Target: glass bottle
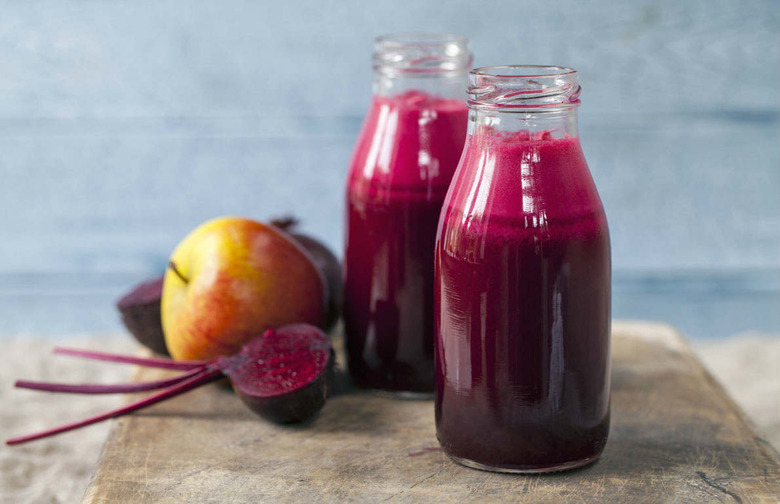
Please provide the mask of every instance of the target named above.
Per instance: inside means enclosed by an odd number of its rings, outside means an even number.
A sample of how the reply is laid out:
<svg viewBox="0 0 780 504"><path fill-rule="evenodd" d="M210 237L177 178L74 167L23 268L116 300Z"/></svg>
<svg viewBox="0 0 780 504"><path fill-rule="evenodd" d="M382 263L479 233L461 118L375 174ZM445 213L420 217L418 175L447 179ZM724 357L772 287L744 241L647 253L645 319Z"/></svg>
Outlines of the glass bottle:
<svg viewBox="0 0 780 504"><path fill-rule="evenodd" d="M469 130L464 152L444 204L438 230L435 254L436 296L436 378L435 411L438 438L444 451L458 462L471 467L506 472L548 472L580 467L597 459L605 445L609 428L611 269L609 234L604 210L580 146L577 127L580 88L575 70L559 67L507 66L475 69L470 73Z"/></svg>
<svg viewBox="0 0 780 504"><path fill-rule="evenodd" d="M346 228L344 317L349 369L355 383L361 386L408 393L432 393L434 381L433 362L433 252L438 218L445 195L461 154L466 135L468 112L463 91L472 57L465 38L452 35L424 34L404 34L380 37L375 42L373 94L369 110L353 152L346 185Z"/></svg>

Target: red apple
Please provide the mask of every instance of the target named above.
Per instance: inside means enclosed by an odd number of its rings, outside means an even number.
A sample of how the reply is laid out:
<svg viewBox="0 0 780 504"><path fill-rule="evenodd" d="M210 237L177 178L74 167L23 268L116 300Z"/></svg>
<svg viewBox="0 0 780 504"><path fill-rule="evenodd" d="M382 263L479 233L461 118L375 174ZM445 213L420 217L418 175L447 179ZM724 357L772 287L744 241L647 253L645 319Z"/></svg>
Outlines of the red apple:
<svg viewBox="0 0 780 504"><path fill-rule="evenodd" d="M244 344L267 329L293 323L307 323L323 327L325 315L325 281L309 254L289 236L272 226L244 218L226 217L206 222L188 235L174 250L164 281L161 305L162 322L167 347L173 359L184 360L189 359L202 360L238 352Z"/></svg>

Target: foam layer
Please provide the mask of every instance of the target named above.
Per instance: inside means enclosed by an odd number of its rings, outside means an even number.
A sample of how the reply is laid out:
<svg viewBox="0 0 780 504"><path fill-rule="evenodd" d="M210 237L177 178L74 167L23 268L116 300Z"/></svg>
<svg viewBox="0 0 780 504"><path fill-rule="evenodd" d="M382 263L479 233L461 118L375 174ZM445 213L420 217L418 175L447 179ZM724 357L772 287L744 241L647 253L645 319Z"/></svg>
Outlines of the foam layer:
<svg viewBox="0 0 780 504"><path fill-rule="evenodd" d="M413 90L394 96L374 96L351 160L348 185L353 192L373 192L391 190L401 190L418 193L435 192L445 193L452 178L462 151L467 129L468 108L463 101L440 98L421 91Z"/></svg>
<svg viewBox="0 0 780 504"><path fill-rule="evenodd" d="M445 205L449 212L468 214L469 227L488 222L511 221L523 223L522 227L533 228L554 221L574 221L589 215L598 215L602 213L601 203L592 180L577 137L555 138L555 131L503 133L489 128L481 128L468 140L461 163L462 171L456 178Z"/></svg>

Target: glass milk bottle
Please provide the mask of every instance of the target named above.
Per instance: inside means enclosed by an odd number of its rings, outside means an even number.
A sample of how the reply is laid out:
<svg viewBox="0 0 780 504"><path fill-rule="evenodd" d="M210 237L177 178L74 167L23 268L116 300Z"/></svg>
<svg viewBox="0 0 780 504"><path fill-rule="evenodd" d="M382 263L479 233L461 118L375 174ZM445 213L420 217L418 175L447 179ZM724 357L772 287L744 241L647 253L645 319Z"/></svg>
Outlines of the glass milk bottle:
<svg viewBox="0 0 780 504"><path fill-rule="evenodd" d="M472 59L467 40L459 36L431 34L405 34L379 37L375 45L373 94L369 110L353 152L346 185L346 227L344 320L349 369L355 383L361 386L406 393L431 393L433 389L433 252L438 218L445 195L461 154L466 134L468 112L463 91Z"/></svg>
<svg viewBox="0 0 780 504"><path fill-rule="evenodd" d="M580 145L577 123L580 89L576 70L558 67L508 66L476 69L470 73L469 132L462 158L441 212L435 252L436 298L436 379L435 412L438 438L445 453L466 466L505 472L544 472L575 468L596 460L603 450L609 430L611 270L609 234L605 214Z"/></svg>

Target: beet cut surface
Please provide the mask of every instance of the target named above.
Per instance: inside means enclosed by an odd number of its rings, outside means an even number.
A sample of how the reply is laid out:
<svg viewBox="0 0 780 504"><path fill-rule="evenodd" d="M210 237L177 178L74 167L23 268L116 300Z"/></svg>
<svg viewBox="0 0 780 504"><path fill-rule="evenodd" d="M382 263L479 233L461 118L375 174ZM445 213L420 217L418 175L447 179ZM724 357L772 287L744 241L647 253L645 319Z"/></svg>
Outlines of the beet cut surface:
<svg viewBox="0 0 780 504"><path fill-rule="evenodd" d="M270 331L263 337L252 340L236 355L217 359L219 367L230 379L236 392L245 404L262 417L278 423L296 422L309 418L323 406L333 381L333 354L330 342L325 334L318 328L305 324L287 325L276 331Z"/></svg>
<svg viewBox="0 0 780 504"><path fill-rule="evenodd" d="M206 361L175 361L157 358L141 358L81 350L55 349L56 353L107 361L138 364L142 366L181 370L183 374L177 377L153 382L110 385L72 385L25 381L17 381L16 387L45 391L94 394L164 390L127 406L101 415L32 435L17 437L5 441L9 445L19 444L65 432L136 411L227 376L241 400L263 418L279 423L297 422L313 417L323 406L332 388L334 361L334 354L329 339L319 328L306 324L295 324L269 330L247 343L238 354Z"/></svg>

